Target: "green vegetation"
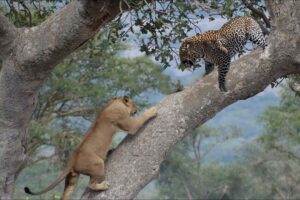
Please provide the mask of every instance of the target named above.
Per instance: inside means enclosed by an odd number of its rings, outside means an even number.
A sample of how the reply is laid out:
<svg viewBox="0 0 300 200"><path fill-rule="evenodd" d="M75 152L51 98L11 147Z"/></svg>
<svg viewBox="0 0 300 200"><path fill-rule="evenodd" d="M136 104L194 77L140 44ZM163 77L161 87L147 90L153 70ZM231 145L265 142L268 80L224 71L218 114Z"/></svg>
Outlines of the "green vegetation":
<svg viewBox="0 0 300 200"><path fill-rule="evenodd" d="M262 16L252 11L240 0L223 0L195 1L191 0L185 1L167 1L159 0L147 5L142 1L138 4L131 0L127 0L123 3L133 3L134 7L130 12L123 12L120 16L107 26L108 36L107 40L112 43L122 40L132 40L136 41L139 47L140 51L146 53L146 55L154 55L155 59L161 63L165 67L170 67L174 60L178 65L178 44L191 33L193 34L202 32L199 24L205 18L209 18L210 22L219 16L230 18L242 15L250 15L262 22L262 26L269 27L269 23L262 20ZM19 0L8 0L6 1L0 1L0 8L7 10L6 15L12 19L17 26L33 26L39 24L55 11L66 4L71 0L33 0L29 1ZM251 0L251 5L261 12L265 11L264 1L260 0Z"/></svg>
<svg viewBox="0 0 300 200"><path fill-rule="evenodd" d="M200 128L186 138L168 155L161 167L161 173L156 186L158 192L152 196L153 198L176 199L300 199L300 189L299 184L300 178L299 173L300 169L299 164L300 160L299 151L300 98L286 86L282 88L280 105L270 107L264 112L260 118L264 124L264 130L263 134L253 141L249 141L236 150L239 156L233 161L226 162L218 160L212 161L209 157L209 152L215 149L222 151L222 143L228 143L241 135L235 131L229 131L231 134L209 127Z"/></svg>

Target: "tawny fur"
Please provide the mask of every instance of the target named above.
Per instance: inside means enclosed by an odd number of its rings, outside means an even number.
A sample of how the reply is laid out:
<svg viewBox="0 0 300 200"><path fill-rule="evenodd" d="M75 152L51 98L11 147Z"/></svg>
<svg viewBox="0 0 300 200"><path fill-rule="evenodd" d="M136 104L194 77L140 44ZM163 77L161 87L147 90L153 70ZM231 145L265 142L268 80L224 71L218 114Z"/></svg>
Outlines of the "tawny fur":
<svg viewBox="0 0 300 200"><path fill-rule="evenodd" d="M99 112L92 126L82 141L69 158L66 169L64 171L49 187L39 192L31 192L26 186L24 189L26 193L34 195L39 195L52 189L62 181L65 179L65 186L62 198L64 200L70 199L72 194L75 189L80 174L84 174L90 176L90 179L88 187L93 190L107 190L109 185L104 179L104 160L111 144L115 133L120 130L128 132L130 134L134 134L150 119L156 116L157 113L156 108L153 107L145 111L143 114L136 118L130 118L130 116L137 112L137 107L133 101L129 97L125 96L125 97L114 98Z"/></svg>

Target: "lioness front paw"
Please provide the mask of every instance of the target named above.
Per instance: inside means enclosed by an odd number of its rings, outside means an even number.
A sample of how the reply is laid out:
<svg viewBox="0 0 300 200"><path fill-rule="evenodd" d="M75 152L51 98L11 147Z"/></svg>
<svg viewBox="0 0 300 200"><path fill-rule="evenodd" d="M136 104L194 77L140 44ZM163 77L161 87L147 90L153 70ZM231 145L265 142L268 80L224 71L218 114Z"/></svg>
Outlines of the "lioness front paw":
<svg viewBox="0 0 300 200"><path fill-rule="evenodd" d="M146 115L153 117L157 115L157 109L154 107L149 108L146 112L148 114Z"/></svg>

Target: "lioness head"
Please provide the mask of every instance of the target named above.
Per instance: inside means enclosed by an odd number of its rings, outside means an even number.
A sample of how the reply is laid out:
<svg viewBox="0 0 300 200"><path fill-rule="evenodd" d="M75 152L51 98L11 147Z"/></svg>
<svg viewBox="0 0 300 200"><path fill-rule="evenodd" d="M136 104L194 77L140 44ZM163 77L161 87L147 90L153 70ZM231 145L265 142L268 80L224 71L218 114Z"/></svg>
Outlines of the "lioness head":
<svg viewBox="0 0 300 200"><path fill-rule="evenodd" d="M138 108L137 106L131 98L127 96L123 96L121 97L115 97L108 103L104 109L105 110L109 112L109 113L113 112L114 113L121 113L125 114L124 112L126 112L126 114L132 115L133 115L138 112Z"/></svg>
<svg viewBox="0 0 300 200"><path fill-rule="evenodd" d="M134 115L136 112L137 114L138 108L137 106L131 98L127 96L123 96L125 97L120 97L122 98L122 102L128 107L130 114L130 115Z"/></svg>

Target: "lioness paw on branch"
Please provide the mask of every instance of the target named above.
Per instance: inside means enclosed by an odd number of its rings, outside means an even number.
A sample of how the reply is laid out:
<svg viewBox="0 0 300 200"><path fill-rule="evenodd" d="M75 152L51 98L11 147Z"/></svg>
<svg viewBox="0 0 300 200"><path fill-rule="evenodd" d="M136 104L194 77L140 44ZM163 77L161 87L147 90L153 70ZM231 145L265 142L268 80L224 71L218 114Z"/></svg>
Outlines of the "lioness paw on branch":
<svg viewBox="0 0 300 200"><path fill-rule="evenodd" d="M134 118L129 118L139 110L131 98L125 96L123 97L118 97L111 100L98 114L91 127L88 131L83 140L73 152L68 161L67 166L63 173L49 186L45 189L39 192L33 192L27 187L24 188L25 192L32 195L39 195L52 189L65 179L65 186L62 198L64 200L70 199L71 196L75 188L80 174L82 174L90 176L90 180L88 186L91 190L108 190L109 184L104 180L104 160L111 144L115 133L120 130L128 132L130 134L134 134L150 119L157 115L157 111L155 107L150 108L138 117ZM99 182L100 179L103 182Z"/></svg>

